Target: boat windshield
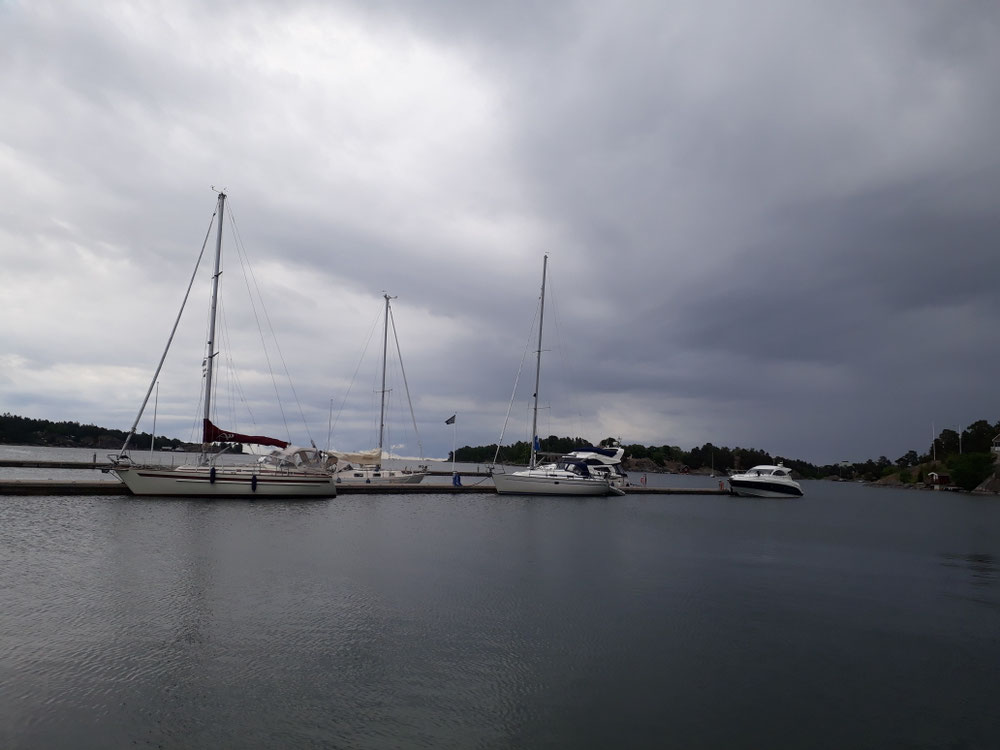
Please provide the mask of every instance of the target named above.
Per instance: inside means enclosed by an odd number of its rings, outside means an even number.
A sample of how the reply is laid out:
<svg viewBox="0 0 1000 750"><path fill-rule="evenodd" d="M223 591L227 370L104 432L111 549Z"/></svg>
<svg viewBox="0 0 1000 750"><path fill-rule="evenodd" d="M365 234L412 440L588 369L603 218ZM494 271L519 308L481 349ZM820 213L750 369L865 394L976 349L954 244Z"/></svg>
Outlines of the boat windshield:
<svg viewBox="0 0 1000 750"><path fill-rule="evenodd" d="M588 467L585 463L578 461L559 460L556 465L557 469L563 470L583 476L589 476L590 474Z"/></svg>

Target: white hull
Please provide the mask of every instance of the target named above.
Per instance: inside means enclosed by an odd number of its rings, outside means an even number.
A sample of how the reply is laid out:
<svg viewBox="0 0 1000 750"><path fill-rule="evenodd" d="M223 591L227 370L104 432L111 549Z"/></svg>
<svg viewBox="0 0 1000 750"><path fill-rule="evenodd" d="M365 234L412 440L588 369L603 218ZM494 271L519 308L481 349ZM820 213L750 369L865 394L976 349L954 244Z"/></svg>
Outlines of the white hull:
<svg viewBox="0 0 1000 750"><path fill-rule="evenodd" d="M413 484L420 483L427 474L422 472L407 472L395 470L385 471L363 470L346 470L335 475L337 483L348 484Z"/></svg>
<svg viewBox="0 0 1000 750"><path fill-rule="evenodd" d="M132 467L114 469L115 473L135 495L146 496L224 497L296 498L327 498L336 496L336 487L332 475L312 472L279 471L263 469L256 471L243 467L217 468L213 477L209 467L179 467L172 469Z"/></svg>
<svg viewBox="0 0 1000 750"><path fill-rule="evenodd" d="M742 497L802 497L802 489L797 482L790 481L780 482L770 482L759 479L743 479L734 476L729 478L729 486L733 493Z"/></svg>
<svg viewBox="0 0 1000 750"><path fill-rule="evenodd" d="M576 496L600 496L612 494L620 494L620 490L612 489L607 480L591 478L578 478L548 475L537 473L518 472L509 474L494 474L493 478L498 494L541 495Z"/></svg>
<svg viewBox="0 0 1000 750"><path fill-rule="evenodd" d="M791 471L779 461L777 465L764 464L756 466L742 473L732 475L729 479L731 489L734 494L744 497L773 498L782 498L801 497L803 493L801 487L791 476Z"/></svg>
<svg viewBox="0 0 1000 750"><path fill-rule="evenodd" d="M752 488L740 487L734 485L730 487L735 495L745 497L772 498L785 498L802 497L802 492L792 492L761 488L756 487Z"/></svg>

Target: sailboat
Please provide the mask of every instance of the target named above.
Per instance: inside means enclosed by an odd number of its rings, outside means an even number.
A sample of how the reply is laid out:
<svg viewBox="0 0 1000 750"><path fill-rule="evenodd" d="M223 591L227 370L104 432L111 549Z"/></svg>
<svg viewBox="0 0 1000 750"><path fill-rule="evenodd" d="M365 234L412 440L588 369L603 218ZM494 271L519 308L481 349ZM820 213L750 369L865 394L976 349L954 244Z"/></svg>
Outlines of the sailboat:
<svg viewBox="0 0 1000 750"><path fill-rule="evenodd" d="M624 490L605 473L591 472L590 465L584 457L571 455L562 456L553 463L538 464L539 439L537 433L537 425L546 279L548 258L546 254L543 259L543 265L538 334L538 347L536 353L536 371L532 426L532 439L529 464L527 469L510 473L493 473L493 480L498 494L576 496L624 495Z"/></svg>
<svg viewBox="0 0 1000 750"><path fill-rule="evenodd" d="M425 468L415 471L407 469L383 469L384 445L386 418L386 369L387 363L389 322L391 317L390 302L391 296L383 292L385 304L384 317L379 426L377 447L366 451L351 452L329 451L342 462L335 474L337 483L401 483L412 484L421 482L429 473ZM395 337L395 326L393 322L393 331ZM407 385L407 399L409 394Z"/></svg>
<svg viewBox="0 0 1000 750"><path fill-rule="evenodd" d="M216 208L218 221L205 370L202 452L198 464L173 467L143 466L134 463L127 452L153 387L152 382L146 397L119 453L111 456L111 470L135 495L150 496L250 497L294 499L336 497L336 486L333 476L336 458L315 449L293 446L285 441L261 435L251 435L220 429L211 421L214 365L217 356L216 333L218 294L222 248L222 228L226 194L219 191ZM275 448L252 465L225 465L219 460L224 450L211 454L212 445L220 442L250 444ZM183 311L183 303L153 379L156 383ZM193 275L184 299L185 304L194 280Z"/></svg>

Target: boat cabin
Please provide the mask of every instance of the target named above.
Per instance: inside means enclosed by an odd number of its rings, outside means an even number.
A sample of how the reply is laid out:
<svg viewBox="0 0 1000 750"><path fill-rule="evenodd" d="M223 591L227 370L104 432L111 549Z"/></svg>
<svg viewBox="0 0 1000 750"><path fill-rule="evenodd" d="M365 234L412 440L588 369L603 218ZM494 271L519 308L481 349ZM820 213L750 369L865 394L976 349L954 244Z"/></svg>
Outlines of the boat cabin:
<svg viewBox="0 0 1000 750"><path fill-rule="evenodd" d="M589 468L583 461L575 460L568 460L564 458L558 461L556 465L556 470L562 470L576 474L582 477L587 477L591 476Z"/></svg>
<svg viewBox="0 0 1000 750"><path fill-rule="evenodd" d="M744 472L746 476L764 476L791 477L791 471L782 465L775 466L771 465L758 465Z"/></svg>

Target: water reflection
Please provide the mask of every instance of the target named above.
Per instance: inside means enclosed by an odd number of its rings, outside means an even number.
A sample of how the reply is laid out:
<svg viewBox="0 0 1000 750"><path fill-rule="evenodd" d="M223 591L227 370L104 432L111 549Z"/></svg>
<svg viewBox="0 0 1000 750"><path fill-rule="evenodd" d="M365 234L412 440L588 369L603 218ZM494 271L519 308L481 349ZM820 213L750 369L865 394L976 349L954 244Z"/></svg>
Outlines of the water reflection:
<svg viewBox="0 0 1000 750"><path fill-rule="evenodd" d="M806 503L754 503L702 496L636 496L575 502L480 495L347 496L321 503L81 498L4 498L0 508L0 747L575 747L1000 747L1000 727L995 718L1000 542L1000 506L919 493L817 483Z"/></svg>
<svg viewBox="0 0 1000 750"><path fill-rule="evenodd" d="M995 584L997 580L997 563L995 555L983 553L966 553L962 554L948 553L942 553L942 565L946 567L967 570L970 575L970 581L973 585L986 586Z"/></svg>

